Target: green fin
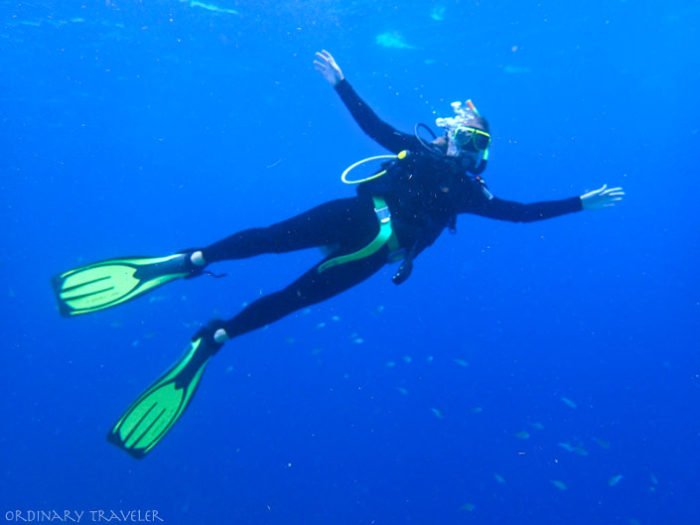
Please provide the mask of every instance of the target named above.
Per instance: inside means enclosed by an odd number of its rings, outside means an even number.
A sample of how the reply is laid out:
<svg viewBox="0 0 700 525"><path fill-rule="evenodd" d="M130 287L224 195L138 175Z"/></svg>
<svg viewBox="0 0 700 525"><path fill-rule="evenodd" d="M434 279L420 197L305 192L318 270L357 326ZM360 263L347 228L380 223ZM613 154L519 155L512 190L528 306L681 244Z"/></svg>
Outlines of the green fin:
<svg viewBox="0 0 700 525"><path fill-rule="evenodd" d="M192 342L185 356L140 396L121 417L107 436L108 440L138 459L142 458L156 446L182 415L189 404L196 390L209 358L215 353L217 347L209 348L202 337Z"/></svg>
<svg viewBox="0 0 700 525"><path fill-rule="evenodd" d="M172 280L185 277L192 274L187 258L188 254L179 253L164 257L137 257L114 259L95 263L67 271L53 278L52 282L57 298L61 315L68 317L98 311L124 303Z"/></svg>

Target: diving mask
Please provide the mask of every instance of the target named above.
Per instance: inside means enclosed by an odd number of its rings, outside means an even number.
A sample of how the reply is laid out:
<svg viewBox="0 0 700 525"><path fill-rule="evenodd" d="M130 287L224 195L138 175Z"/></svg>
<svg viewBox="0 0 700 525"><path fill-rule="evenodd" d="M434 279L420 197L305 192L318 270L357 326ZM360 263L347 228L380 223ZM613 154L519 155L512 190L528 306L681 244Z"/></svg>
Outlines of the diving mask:
<svg viewBox="0 0 700 525"><path fill-rule="evenodd" d="M449 131L450 137L456 144L462 150L470 149L478 151L487 149L491 141L491 137L489 133L472 126L459 126Z"/></svg>
<svg viewBox="0 0 700 525"><path fill-rule="evenodd" d="M481 124L485 122L471 100L467 100L464 104L459 101L452 102L451 106L455 116L435 119L436 125L445 129L449 140L447 151L447 156L472 157L476 154L475 165L469 171L479 174L485 169L489 154L489 147L491 140L491 135L485 130L473 126L477 121Z"/></svg>
<svg viewBox="0 0 700 525"><path fill-rule="evenodd" d="M461 149L486 150L491 142L491 137L488 132L473 126L474 121L480 117L479 113L475 106L471 100L467 100L465 104L458 101L452 102L451 106L455 114L453 117L439 118L435 121L437 126L445 128L450 138Z"/></svg>

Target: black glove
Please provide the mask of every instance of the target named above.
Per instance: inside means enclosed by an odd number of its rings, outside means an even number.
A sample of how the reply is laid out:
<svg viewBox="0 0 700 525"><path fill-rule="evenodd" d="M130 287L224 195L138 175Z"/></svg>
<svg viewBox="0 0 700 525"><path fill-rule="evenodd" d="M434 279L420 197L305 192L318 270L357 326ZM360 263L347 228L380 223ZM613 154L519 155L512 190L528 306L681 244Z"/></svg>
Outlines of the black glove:
<svg viewBox="0 0 700 525"><path fill-rule="evenodd" d="M413 265L412 258L406 258L401 264L398 270L392 278L393 284L399 285L406 281L411 275L413 269Z"/></svg>

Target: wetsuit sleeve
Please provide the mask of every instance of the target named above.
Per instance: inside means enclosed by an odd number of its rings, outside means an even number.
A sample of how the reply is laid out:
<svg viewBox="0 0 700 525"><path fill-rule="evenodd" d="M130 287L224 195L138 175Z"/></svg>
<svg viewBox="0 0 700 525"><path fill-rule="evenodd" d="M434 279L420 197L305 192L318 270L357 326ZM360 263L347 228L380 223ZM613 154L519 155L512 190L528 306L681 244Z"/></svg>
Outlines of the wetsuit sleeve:
<svg viewBox="0 0 700 525"><path fill-rule="evenodd" d="M547 219L583 210L579 196L560 200L546 201L526 204L492 197L484 192L479 198L473 200L459 212L470 213L490 218L514 222L532 222Z"/></svg>
<svg viewBox="0 0 700 525"><path fill-rule="evenodd" d="M347 80L342 80L334 87L344 104L348 109L356 122L366 134L383 147L394 153L398 153L403 150L410 149L415 150L419 145L418 140L412 135L398 131L390 125L379 118L375 113L359 96Z"/></svg>

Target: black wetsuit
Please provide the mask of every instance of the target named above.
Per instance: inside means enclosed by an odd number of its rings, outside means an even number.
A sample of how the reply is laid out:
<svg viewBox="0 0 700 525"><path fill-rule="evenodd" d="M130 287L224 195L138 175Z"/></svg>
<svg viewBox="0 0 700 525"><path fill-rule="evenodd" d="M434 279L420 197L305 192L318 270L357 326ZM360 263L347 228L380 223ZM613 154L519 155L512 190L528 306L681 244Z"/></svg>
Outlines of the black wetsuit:
<svg viewBox="0 0 700 525"><path fill-rule="evenodd" d="M435 241L445 228L453 226L457 214L468 213L515 222L528 222L545 219L581 210L581 200L577 197L562 200L525 204L494 198L480 179L469 176L453 158L427 153L426 149L414 135L399 132L379 118L362 100L347 81L341 81L335 89L363 131L390 152L410 151L405 170L394 182L380 179L360 186L356 197L331 201L287 220L268 227L245 230L232 235L202 250L207 263L244 258L267 253L281 253L314 247L333 247L332 253L283 290L263 297L252 303L223 326L231 338L271 323L295 311L329 298L365 280L385 265L389 254L386 246L372 255L318 272L319 265L335 256L355 252L370 243L378 233L379 227L372 200L372 195L381 195L390 208L393 228L401 247L413 257Z"/></svg>

